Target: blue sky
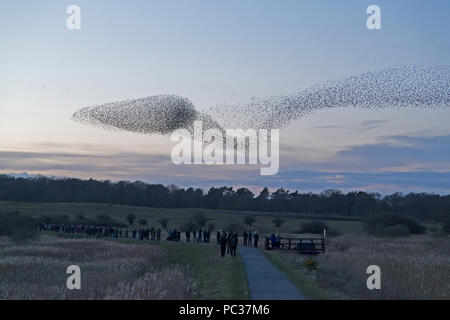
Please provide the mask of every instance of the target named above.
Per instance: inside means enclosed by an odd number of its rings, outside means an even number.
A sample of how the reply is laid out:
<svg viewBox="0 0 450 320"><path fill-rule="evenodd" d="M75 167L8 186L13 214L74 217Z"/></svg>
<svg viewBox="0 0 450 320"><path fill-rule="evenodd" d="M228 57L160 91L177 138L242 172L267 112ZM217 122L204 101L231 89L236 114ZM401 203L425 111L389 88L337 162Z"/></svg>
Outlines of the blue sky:
<svg viewBox="0 0 450 320"><path fill-rule="evenodd" d="M66 176L123 179L202 186L219 185L248 186L256 190L265 185L310 191L332 188L373 190L382 192L401 191L420 191L449 193L450 154L446 151L450 141L450 110L389 110L379 111L327 110L313 114L293 123L281 133L280 173L273 177L259 177L259 169L251 167L175 167L170 160L171 143L168 137L112 132L83 126L70 120L70 115L82 106L165 93L187 96L200 108L223 103L247 102L251 97L269 97L273 95L288 94L326 80L402 64L450 64L450 1L271 1L259 0L237 1L178 0L150 1L18 1L0 3L0 172L27 172ZM381 7L382 30L366 29L366 7L375 3ZM66 27L66 9L71 3L81 7L81 30L69 31Z"/></svg>

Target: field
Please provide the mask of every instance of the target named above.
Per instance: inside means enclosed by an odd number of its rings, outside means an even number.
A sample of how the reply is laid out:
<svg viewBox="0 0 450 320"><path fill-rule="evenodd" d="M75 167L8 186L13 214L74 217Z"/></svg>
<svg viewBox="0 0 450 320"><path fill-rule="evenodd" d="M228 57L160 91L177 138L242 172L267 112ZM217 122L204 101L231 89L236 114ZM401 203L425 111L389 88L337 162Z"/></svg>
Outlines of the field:
<svg viewBox="0 0 450 320"><path fill-rule="evenodd" d="M61 232L57 237L53 234L45 234L39 239L26 244L15 244L4 238L0 240L0 299L42 299L249 299L246 277L240 258L220 258L217 246L188 243L154 242L126 239L110 240L76 239ZM321 217L338 236L328 237L326 254L312 257L289 252L262 250L266 257L294 283L308 299L450 299L450 238L434 237L430 234L414 235L407 237L378 237L365 235L361 221L344 221L338 217ZM290 213L273 213L196 209L168 209L80 203L28 203L0 202L0 212L16 211L34 217L68 215L70 220L81 215L87 219L106 214L117 222L126 223L126 216L131 213L136 216L136 221L144 217L148 222L147 226L159 227L158 219L169 218L168 228L178 228L200 211L216 229L225 229L232 224L258 231L262 235L277 233L284 235L295 235L302 223L315 220L313 216ZM79 292L68 291L65 287L65 268L71 264L81 265L84 276L84 288ZM366 268L370 265L377 265L381 267L382 290L368 290L366 286L367 275ZM286 221L279 230L271 221L276 217L282 217ZM255 222L251 227L245 226L243 218L249 215L255 216ZM309 269L304 263L308 260L315 265ZM140 227L136 222L131 228ZM212 242L216 239L213 233Z"/></svg>
<svg viewBox="0 0 450 320"><path fill-rule="evenodd" d="M38 240L25 244L13 244L6 238L0 238L0 299L171 299L246 299L248 295L244 273L239 258L220 258L215 246L197 246L185 244L175 244L166 243L158 245L128 241L128 243L89 239L70 239L44 235ZM81 290L68 290L66 286L66 267L76 264L81 268Z"/></svg>
<svg viewBox="0 0 450 320"><path fill-rule="evenodd" d="M14 202L6 202L0 201L0 212L4 212L17 211L37 218L41 216L48 216L67 215L74 218L78 215L82 215L86 218L95 218L97 215L106 214L113 218L118 222L126 223L126 218L128 214L134 214L137 221L142 218L146 219L149 226L159 227L158 220L162 218L169 218L168 228L178 228L189 220L197 213L201 212L209 219L208 223L214 224L216 229L223 229L232 224L239 224L245 226L243 218L250 215L255 217L255 222L252 226L251 229L263 234L267 234L275 232L290 234L299 230L301 223L315 219L317 218L311 215L302 215L294 213L283 213L273 212L267 213L243 211L212 210L206 209L171 209L112 205L106 204L74 203L36 203ZM362 232L361 221L338 221L343 217L326 217L328 226L332 229L342 234L357 234ZM272 221L276 216L285 219L285 222L279 230L273 225ZM135 223L135 227L139 226Z"/></svg>

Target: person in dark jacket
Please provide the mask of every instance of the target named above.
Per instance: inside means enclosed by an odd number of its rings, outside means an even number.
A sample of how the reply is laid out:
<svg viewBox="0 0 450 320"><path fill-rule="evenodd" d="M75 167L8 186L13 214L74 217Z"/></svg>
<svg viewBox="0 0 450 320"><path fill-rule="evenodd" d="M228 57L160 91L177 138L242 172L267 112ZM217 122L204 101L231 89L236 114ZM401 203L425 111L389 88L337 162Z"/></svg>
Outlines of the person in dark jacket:
<svg viewBox="0 0 450 320"><path fill-rule="evenodd" d="M246 246L247 246L247 243L248 235L247 231L244 231L243 236L243 245Z"/></svg>
<svg viewBox="0 0 450 320"><path fill-rule="evenodd" d="M190 235L190 230L186 230L185 234L186 240L186 242L190 242L190 238L191 234Z"/></svg>
<svg viewBox="0 0 450 320"><path fill-rule="evenodd" d="M259 235L255 230L254 236L253 234L254 242L254 247L257 248L258 246Z"/></svg>
<svg viewBox="0 0 450 320"><path fill-rule="evenodd" d="M220 238L220 245L221 257L225 257L225 254L227 246L228 241L227 236L225 232L223 232Z"/></svg>
<svg viewBox="0 0 450 320"><path fill-rule="evenodd" d="M231 240L230 243L231 247L230 252L231 256L236 256L236 250L238 243L238 235L237 233L233 233L231 236Z"/></svg>

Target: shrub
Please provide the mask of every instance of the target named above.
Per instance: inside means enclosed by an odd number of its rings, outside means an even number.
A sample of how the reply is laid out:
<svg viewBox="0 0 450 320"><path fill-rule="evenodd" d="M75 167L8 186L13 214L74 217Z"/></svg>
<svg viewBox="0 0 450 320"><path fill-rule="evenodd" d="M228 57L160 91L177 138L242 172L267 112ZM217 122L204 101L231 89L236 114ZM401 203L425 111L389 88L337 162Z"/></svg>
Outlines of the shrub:
<svg viewBox="0 0 450 320"><path fill-rule="evenodd" d="M192 219L197 225L203 228L206 224L208 220L202 212L200 212L196 214Z"/></svg>
<svg viewBox="0 0 450 320"><path fill-rule="evenodd" d="M311 258L308 258L305 262L304 264L308 269L310 271L316 270L318 266L318 262L315 260Z"/></svg>
<svg viewBox="0 0 450 320"><path fill-rule="evenodd" d="M129 225L132 225L134 222L136 218L137 217L133 214L128 214L126 218L127 221Z"/></svg>
<svg viewBox="0 0 450 320"><path fill-rule="evenodd" d="M386 235L397 236L413 234L421 234L425 233L426 229L425 227L421 225L414 219L397 214L391 213L378 213L376 214L368 215L365 220L365 225L368 233L379 235Z"/></svg>
<svg viewBox="0 0 450 320"><path fill-rule="evenodd" d="M169 219L167 218L162 218L157 221L161 224L160 225L165 229L167 229L168 225L168 223Z"/></svg>
<svg viewBox="0 0 450 320"><path fill-rule="evenodd" d="M285 219L281 218L274 218L272 221L273 224L278 228L280 228L285 221Z"/></svg>
<svg viewBox="0 0 450 320"><path fill-rule="evenodd" d="M243 218L245 224L249 226L253 226L251 225L255 222L255 218L252 216L246 216L245 218L244 216L244 220Z"/></svg>
<svg viewBox="0 0 450 320"><path fill-rule="evenodd" d="M27 216L22 215L17 212L11 212L9 213L0 213L0 235L3 236L9 237L14 240L26 240L36 238L37 234L36 225L36 220L31 218Z"/></svg>
<svg viewBox="0 0 450 320"><path fill-rule="evenodd" d="M180 230L184 232L190 230L188 231L193 231L197 229L198 227L193 221L189 221L181 225Z"/></svg>
<svg viewBox="0 0 450 320"><path fill-rule="evenodd" d="M142 218L138 220L138 223L143 226L147 225L147 220L143 218Z"/></svg>
<svg viewBox="0 0 450 320"><path fill-rule="evenodd" d="M305 222L301 224L301 232L304 233L323 233L324 228L325 229L328 229L328 227L326 223L321 221L313 221L309 222Z"/></svg>

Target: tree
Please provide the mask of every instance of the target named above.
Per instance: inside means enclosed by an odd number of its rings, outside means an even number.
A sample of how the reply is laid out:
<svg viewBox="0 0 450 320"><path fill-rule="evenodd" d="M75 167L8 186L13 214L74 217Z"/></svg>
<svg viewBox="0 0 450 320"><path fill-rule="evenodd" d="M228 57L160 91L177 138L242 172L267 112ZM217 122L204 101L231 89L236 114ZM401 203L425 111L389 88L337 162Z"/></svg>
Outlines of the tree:
<svg viewBox="0 0 450 320"><path fill-rule="evenodd" d="M274 218L272 221L273 224L278 228L280 228L285 221L285 219L281 218Z"/></svg>
<svg viewBox="0 0 450 320"><path fill-rule="evenodd" d="M138 223L143 226L147 225L147 220L143 218L142 218L138 220Z"/></svg>
<svg viewBox="0 0 450 320"><path fill-rule="evenodd" d="M203 228L206 224L208 220L202 212L198 212L193 218L193 219L197 225Z"/></svg>
<svg viewBox="0 0 450 320"><path fill-rule="evenodd" d="M255 222L255 218L251 216L246 216L245 218L244 216L244 220L243 218L245 224L249 226L253 226L251 225Z"/></svg>
<svg viewBox="0 0 450 320"><path fill-rule="evenodd" d="M158 220L158 221L164 229L167 229L168 225L168 223L169 219L167 218L162 218Z"/></svg>
<svg viewBox="0 0 450 320"><path fill-rule="evenodd" d="M245 188L234 189L226 186L210 189L205 195L201 189L189 188L185 189L174 186L166 186L159 184L148 184L141 181L123 181L115 182L90 179L84 180L73 178L50 178L43 176L38 176L32 179L18 178L0 174L0 201L31 202L53 202L98 203L104 204L107 213L111 211L111 206L116 204L123 205L165 208L210 208L215 209L295 212L308 214L325 215L335 215L359 218L378 212L389 212L412 217L421 222L445 222L445 218L450 216L450 195L445 195L421 193L411 193L407 194L397 193L383 196L379 194L360 191L353 191L345 194L338 190L326 190L320 194L291 192L282 188L271 193L268 188L264 188L256 197L249 189ZM118 224L110 218L93 220L94 224L105 225ZM82 217L75 212L75 216L80 222ZM86 222L92 220L86 216Z"/></svg>
<svg viewBox="0 0 450 320"><path fill-rule="evenodd" d="M257 210L265 211L269 211L269 198L270 194L268 189L266 186L260 193L256 199L256 204Z"/></svg>
<svg viewBox="0 0 450 320"><path fill-rule="evenodd" d="M135 221L136 217L134 214L130 214L126 216L128 217L126 218L128 223L130 224L128 225L133 225L134 221Z"/></svg>

